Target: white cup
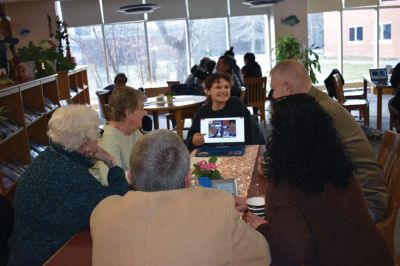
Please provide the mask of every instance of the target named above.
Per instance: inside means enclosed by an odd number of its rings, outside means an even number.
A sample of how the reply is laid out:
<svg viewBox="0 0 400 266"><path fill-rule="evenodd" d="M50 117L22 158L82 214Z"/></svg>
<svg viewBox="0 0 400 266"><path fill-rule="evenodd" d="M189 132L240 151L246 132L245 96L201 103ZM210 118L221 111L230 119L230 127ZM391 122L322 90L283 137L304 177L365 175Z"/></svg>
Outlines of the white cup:
<svg viewBox="0 0 400 266"><path fill-rule="evenodd" d="M263 197L251 197L253 198L248 198L246 202L247 202L247 206L249 211L263 218L265 217L265 198Z"/></svg>

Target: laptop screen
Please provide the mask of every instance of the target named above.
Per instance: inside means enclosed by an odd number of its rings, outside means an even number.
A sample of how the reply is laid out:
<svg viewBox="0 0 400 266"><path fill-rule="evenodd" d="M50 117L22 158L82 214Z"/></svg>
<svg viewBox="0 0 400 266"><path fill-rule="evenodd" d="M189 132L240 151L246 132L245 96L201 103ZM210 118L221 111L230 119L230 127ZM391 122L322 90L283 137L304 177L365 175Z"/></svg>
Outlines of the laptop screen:
<svg viewBox="0 0 400 266"><path fill-rule="evenodd" d="M387 80L388 77L386 68L378 68L374 69L370 69L369 71L370 73L370 77L372 81L377 80Z"/></svg>
<svg viewBox="0 0 400 266"><path fill-rule="evenodd" d="M235 143L245 143L244 117L225 117L223 118L211 118L201 119L200 124L200 133L204 135L204 139L206 144L212 144Z"/></svg>

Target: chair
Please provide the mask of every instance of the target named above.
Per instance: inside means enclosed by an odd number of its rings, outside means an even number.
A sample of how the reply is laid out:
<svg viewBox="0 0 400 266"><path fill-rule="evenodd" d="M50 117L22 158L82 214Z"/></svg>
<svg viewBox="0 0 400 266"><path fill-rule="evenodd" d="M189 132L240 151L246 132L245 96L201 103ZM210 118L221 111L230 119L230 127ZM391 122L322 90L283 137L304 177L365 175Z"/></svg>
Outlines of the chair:
<svg viewBox="0 0 400 266"><path fill-rule="evenodd" d="M240 99L243 103L244 102L246 94L246 87L242 86L241 88Z"/></svg>
<svg viewBox="0 0 400 266"><path fill-rule="evenodd" d="M106 111L105 109L109 110L109 108L104 108L106 107L104 106L108 104L108 100L112 92L111 90L98 90L97 89L96 94L98 98L99 106L100 116L104 118L108 121L109 119L109 112L106 115ZM108 114L108 119L107 117Z"/></svg>
<svg viewBox="0 0 400 266"><path fill-rule="evenodd" d="M327 91L329 96L337 98L336 92L334 86L334 79L333 75L335 74L339 74L340 78L340 83L341 81L342 86L344 86L344 81L343 77L339 71L340 70L334 69L333 69L329 75L324 81ZM343 89L345 99L367 99L367 92L365 88L361 90L356 88L352 88L348 89Z"/></svg>
<svg viewBox="0 0 400 266"><path fill-rule="evenodd" d="M335 74L333 75L334 79L334 85L337 97L339 103L350 112L353 110L358 110L360 111L360 115L363 117L364 121L364 125L368 127L369 125L369 104L367 99L345 99L343 89L343 84L342 82L339 74Z"/></svg>
<svg viewBox="0 0 400 266"><path fill-rule="evenodd" d="M266 96L266 88L267 78L265 77L255 77L251 78L244 78L244 85L246 88L246 93L248 101L247 107L258 107L259 111L257 115L261 117L261 121L263 122L264 126L266 125L265 110L265 103L267 99Z"/></svg>
<svg viewBox="0 0 400 266"><path fill-rule="evenodd" d="M382 235L392 254L394 257L394 234L397 216L400 204L400 134L390 131L385 131L378 154L378 161L382 166L385 180L389 196L388 201L388 206L386 220L377 223L376 225L378 230Z"/></svg>

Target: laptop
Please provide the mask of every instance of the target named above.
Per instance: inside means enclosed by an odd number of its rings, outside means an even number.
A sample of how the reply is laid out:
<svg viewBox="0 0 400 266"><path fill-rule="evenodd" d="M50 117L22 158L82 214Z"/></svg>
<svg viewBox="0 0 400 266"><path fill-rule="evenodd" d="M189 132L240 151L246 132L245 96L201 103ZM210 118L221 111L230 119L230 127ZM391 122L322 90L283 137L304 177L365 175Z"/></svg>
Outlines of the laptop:
<svg viewBox="0 0 400 266"><path fill-rule="evenodd" d="M245 138L244 117L226 117L222 118L209 118L201 119L200 124L200 132L204 137L205 144L203 146L199 147L195 155L197 157L226 156L243 156L245 153Z"/></svg>
<svg viewBox="0 0 400 266"><path fill-rule="evenodd" d="M385 68L376 68L372 69L369 69L371 81L375 83L376 84L387 84L388 82L388 78L387 69Z"/></svg>

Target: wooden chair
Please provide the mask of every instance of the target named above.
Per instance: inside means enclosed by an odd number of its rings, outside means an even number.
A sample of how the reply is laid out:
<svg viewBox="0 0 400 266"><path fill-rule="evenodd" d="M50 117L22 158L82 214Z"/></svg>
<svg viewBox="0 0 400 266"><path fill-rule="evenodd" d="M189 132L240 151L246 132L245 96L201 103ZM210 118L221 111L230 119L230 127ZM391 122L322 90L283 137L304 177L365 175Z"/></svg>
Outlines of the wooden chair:
<svg viewBox="0 0 400 266"><path fill-rule="evenodd" d="M252 78L244 78L244 84L246 88L246 93L248 101L247 107L258 107L259 109L258 113L257 115L261 117L261 121L263 122L264 126L266 125L265 110L265 103L267 99L266 96L266 88L267 78L265 77L256 77Z"/></svg>
<svg viewBox="0 0 400 266"><path fill-rule="evenodd" d="M377 223L376 225L378 230L382 235L392 254L394 257L394 234L397 216L400 204L400 134L390 131L385 131L378 154L378 162L382 165L389 196L388 201L388 206L386 220Z"/></svg>
<svg viewBox="0 0 400 266"><path fill-rule="evenodd" d="M241 88L240 99L243 103L244 102L246 94L246 87L242 86Z"/></svg>
<svg viewBox="0 0 400 266"><path fill-rule="evenodd" d="M96 94L98 98L100 114L100 116L104 118L108 121L110 117L109 116L109 108L107 108L108 112L106 115L106 107L104 107L108 104L108 100L112 92L113 91L105 90L98 90L97 89ZM108 114L108 118L107 116Z"/></svg>
<svg viewBox="0 0 400 266"><path fill-rule="evenodd" d="M339 74L335 74L334 76L333 74L334 80L334 85L339 103L350 112L353 110L359 110L360 112L360 116L362 116L364 121L364 126L369 126L369 104L367 99L347 99L344 97L343 86Z"/></svg>

